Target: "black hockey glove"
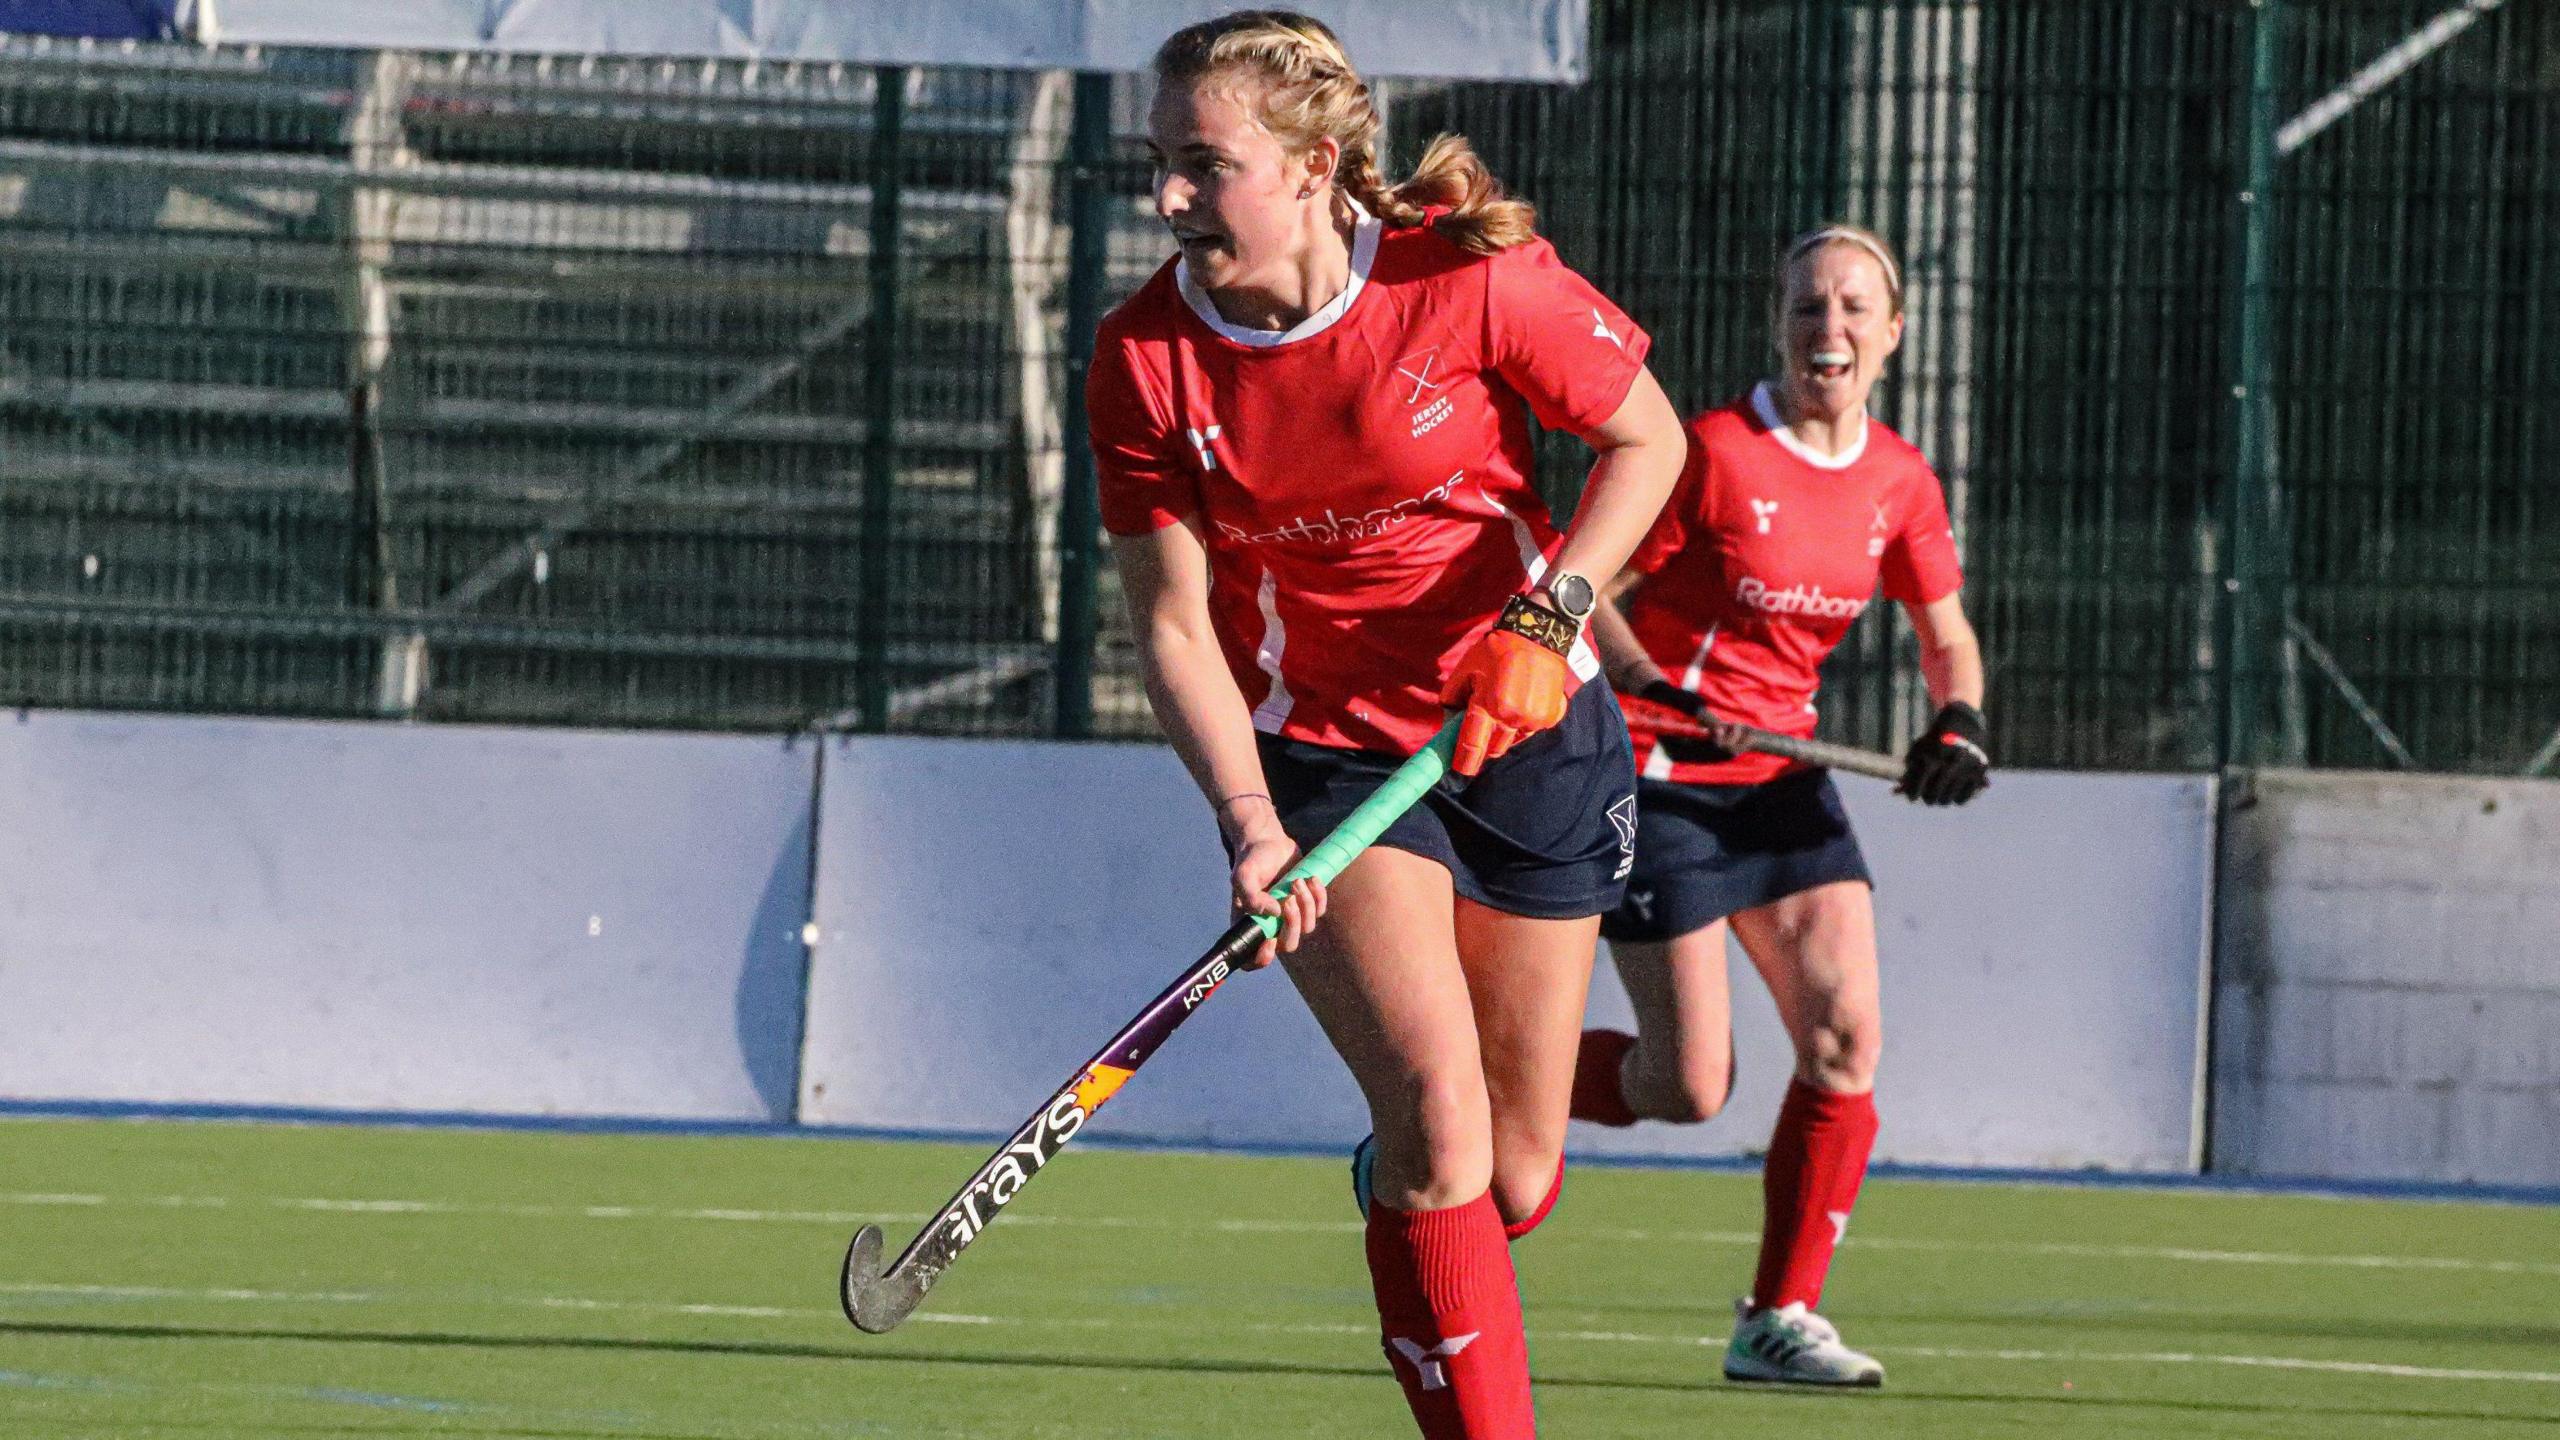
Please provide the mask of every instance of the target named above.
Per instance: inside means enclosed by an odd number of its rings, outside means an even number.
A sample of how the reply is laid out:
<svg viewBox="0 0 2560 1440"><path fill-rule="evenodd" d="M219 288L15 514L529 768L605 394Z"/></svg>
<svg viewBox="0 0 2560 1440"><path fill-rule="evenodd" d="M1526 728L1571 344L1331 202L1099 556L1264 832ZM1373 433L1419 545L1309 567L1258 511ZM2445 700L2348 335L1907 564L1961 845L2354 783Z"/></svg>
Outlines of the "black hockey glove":
<svg viewBox="0 0 2560 1440"><path fill-rule="evenodd" d="M1934 806L1964 804L1987 787L1991 765L1987 726L1982 714L1970 704L1955 702L1943 707L1905 753L1905 772L1896 789L1913 801Z"/></svg>

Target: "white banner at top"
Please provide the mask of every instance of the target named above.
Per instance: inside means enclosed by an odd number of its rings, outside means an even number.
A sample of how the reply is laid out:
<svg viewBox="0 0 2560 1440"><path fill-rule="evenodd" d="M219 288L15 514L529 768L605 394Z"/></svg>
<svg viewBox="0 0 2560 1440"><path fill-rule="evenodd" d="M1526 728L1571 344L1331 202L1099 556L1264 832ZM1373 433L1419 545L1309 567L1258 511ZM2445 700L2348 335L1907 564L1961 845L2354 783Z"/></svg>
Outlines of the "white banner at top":
<svg viewBox="0 0 2560 1440"><path fill-rule="evenodd" d="M1162 38L1181 26L1240 7L1224 0L700 0L407 0L398 5L337 0L196 0L193 33L205 43L302 45L364 49L474 50L1103 71L1142 70ZM1297 0L1298 7L1335 27L1364 74L1571 83L1585 79L1588 0L1445 0L1422 6L1405 0Z"/></svg>

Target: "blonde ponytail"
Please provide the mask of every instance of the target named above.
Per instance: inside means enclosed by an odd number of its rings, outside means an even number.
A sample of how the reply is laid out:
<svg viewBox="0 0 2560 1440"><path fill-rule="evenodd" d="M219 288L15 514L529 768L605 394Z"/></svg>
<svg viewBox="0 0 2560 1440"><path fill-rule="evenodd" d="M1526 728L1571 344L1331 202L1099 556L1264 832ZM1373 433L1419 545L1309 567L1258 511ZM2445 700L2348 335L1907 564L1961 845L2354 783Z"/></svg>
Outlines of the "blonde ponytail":
<svg viewBox="0 0 2560 1440"><path fill-rule="evenodd" d="M1420 224L1428 206L1446 210L1433 226L1458 247L1480 255L1492 255L1535 239L1536 211L1531 203L1510 197L1463 136L1444 133L1432 139L1411 177L1390 189L1377 174L1374 157L1364 148L1355 167L1347 151L1341 177L1346 192L1393 225Z"/></svg>
<svg viewBox="0 0 2560 1440"><path fill-rule="evenodd" d="M1508 196L1465 139L1444 133L1431 142L1412 176L1391 187L1379 171L1375 147L1380 123L1373 99L1332 31L1314 18L1286 11L1249 9L1188 27L1167 38L1154 59L1159 84L1185 84L1228 71L1262 82L1259 120L1287 149L1302 153L1324 137L1335 139L1341 154L1336 187L1391 226L1422 224L1429 207L1444 208L1433 227L1461 249L1487 256L1522 244L1535 237L1535 207Z"/></svg>

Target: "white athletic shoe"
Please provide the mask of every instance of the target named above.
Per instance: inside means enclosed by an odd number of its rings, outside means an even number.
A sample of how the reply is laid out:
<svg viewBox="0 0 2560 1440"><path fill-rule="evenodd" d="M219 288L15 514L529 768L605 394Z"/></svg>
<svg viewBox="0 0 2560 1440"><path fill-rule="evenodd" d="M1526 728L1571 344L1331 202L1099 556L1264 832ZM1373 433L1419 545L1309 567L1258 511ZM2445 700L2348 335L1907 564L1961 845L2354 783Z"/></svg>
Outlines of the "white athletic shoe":
<svg viewBox="0 0 2560 1440"><path fill-rule="evenodd" d="M1747 1301L1736 1302L1737 1324L1723 1361L1723 1374L1729 1381L1827 1386L1879 1387L1883 1383L1884 1369L1874 1358L1846 1347L1834 1325L1799 1302L1752 1313Z"/></svg>

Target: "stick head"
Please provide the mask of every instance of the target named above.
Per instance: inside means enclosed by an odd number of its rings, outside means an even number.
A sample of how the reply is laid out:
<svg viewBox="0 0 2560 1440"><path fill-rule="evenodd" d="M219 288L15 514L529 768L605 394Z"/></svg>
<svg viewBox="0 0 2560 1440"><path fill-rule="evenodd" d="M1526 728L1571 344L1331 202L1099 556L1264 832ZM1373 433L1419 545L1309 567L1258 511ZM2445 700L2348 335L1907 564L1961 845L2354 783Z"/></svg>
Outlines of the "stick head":
<svg viewBox="0 0 2560 1440"><path fill-rule="evenodd" d="M859 1230L847 1250L841 1277L841 1299L845 1314L856 1327L871 1334L884 1334L896 1327L914 1310L923 1297L923 1287L906 1278L883 1275L884 1236L878 1225L866 1225Z"/></svg>

